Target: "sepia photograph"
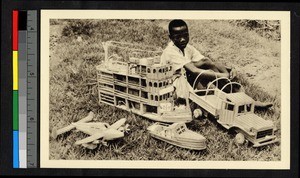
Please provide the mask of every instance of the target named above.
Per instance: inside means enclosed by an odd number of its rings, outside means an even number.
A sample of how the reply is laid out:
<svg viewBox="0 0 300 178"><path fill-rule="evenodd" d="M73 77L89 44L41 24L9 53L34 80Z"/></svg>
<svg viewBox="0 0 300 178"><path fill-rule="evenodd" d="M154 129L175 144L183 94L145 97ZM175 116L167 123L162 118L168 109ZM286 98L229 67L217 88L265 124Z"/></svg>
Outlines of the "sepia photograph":
<svg viewBox="0 0 300 178"><path fill-rule="evenodd" d="M150 168L199 169L290 169L290 14L286 11L204 11L88 10L41 10L41 108L40 137L41 167L50 168Z"/></svg>

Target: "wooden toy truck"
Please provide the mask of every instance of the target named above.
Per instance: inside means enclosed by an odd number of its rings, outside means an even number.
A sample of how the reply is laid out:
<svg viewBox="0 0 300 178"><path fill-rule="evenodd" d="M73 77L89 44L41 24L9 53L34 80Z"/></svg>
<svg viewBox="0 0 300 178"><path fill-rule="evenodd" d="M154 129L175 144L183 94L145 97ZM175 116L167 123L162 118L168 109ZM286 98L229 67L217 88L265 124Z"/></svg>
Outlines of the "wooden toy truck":
<svg viewBox="0 0 300 178"><path fill-rule="evenodd" d="M174 89L173 84L173 70L171 65L160 65L160 56L162 51L156 51L153 49L141 49L141 47L137 48L133 44L110 41L103 43L105 54L105 61L100 65L96 67L97 71L97 82L98 86L99 102L103 103L132 112L155 121L171 123L178 122L188 122L192 120L192 114L188 103L183 107L177 107L174 103L173 93Z"/></svg>
<svg viewBox="0 0 300 178"><path fill-rule="evenodd" d="M269 120L266 120L254 114L254 100L243 92L244 90L240 84L236 82L232 82L226 78L218 78L208 84L207 88L202 90L194 90L194 92L190 92L189 98L201 108L202 112L211 114L224 128L229 129L234 129L237 133L236 137L236 141L240 144L244 142L245 138L253 143L253 147L257 147L265 145L279 141L274 134L275 127L273 122ZM220 89L218 87L218 82L221 80L228 80L227 84ZM233 92L234 85L236 85L240 88L238 92ZM228 93L223 90L228 87L230 87L230 91ZM199 78L201 74L199 74L197 78Z"/></svg>

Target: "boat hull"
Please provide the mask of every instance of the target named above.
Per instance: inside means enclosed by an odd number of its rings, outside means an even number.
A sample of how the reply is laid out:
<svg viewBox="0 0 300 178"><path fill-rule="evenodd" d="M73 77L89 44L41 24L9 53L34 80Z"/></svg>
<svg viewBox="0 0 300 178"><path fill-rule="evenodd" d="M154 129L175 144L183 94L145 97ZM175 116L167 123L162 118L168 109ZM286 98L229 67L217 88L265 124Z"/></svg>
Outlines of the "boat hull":
<svg viewBox="0 0 300 178"><path fill-rule="evenodd" d="M184 141L180 140L182 141L175 140L171 140L161 136L153 133L149 133L152 134L150 135L157 139L164 141L173 145L177 145L176 146L188 149L195 150L202 150L206 149L206 146L205 141L201 142Z"/></svg>

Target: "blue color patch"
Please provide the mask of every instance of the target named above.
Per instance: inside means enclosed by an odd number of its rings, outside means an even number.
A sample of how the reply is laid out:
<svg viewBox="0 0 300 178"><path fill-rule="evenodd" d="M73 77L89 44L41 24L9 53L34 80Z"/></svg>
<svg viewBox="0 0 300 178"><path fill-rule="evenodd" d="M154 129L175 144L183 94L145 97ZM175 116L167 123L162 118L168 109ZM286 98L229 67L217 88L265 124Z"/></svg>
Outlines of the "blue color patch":
<svg viewBox="0 0 300 178"><path fill-rule="evenodd" d="M18 139L19 135L19 131L13 131L13 168L19 168L19 137Z"/></svg>

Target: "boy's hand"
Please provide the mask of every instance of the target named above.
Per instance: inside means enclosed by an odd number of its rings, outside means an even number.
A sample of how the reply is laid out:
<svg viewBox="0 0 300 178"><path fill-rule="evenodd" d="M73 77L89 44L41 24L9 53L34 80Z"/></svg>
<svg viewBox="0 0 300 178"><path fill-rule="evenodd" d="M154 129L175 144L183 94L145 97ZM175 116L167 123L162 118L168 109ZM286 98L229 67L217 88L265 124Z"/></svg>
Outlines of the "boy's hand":
<svg viewBox="0 0 300 178"><path fill-rule="evenodd" d="M234 79L237 75L237 72L235 68L232 68L229 74L229 78L230 80Z"/></svg>

